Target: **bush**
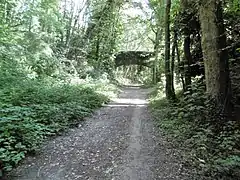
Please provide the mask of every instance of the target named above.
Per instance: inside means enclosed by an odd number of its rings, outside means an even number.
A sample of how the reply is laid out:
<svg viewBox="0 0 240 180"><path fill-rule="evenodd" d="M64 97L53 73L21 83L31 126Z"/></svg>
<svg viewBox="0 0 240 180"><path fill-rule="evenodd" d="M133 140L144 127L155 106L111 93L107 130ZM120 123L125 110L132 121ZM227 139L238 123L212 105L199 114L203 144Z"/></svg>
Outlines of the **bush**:
<svg viewBox="0 0 240 180"><path fill-rule="evenodd" d="M94 89L94 86L88 87L85 85L52 84L40 81L25 80L14 86L7 86L1 90L0 105L0 159L4 166L4 171L9 171L23 159L27 153L36 151L41 143L49 136L61 132L71 126L76 124L85 117L89 115L92 111L108 101L108 97L95 91L99 88Z"/></svg>
<svg viewBox="0 0 240 180"><path fill-rule="evenodd" d="M212 117L208 116L213 109L211 105L205 96L204 91L204 87L200 84L193 84L191 92L179 93L179 101L175 103L169 102L164 98L158 98L151 101L151 106L153 113L155 116L160 128L183 150L186 163L197 169L200 174L213 177L213 178L234 179L240 178L239 170L240 164L239 157L240 149L240 134L239 127L235 121L229 121L225 123L220 132L216 131L212 122Z"/></svg>

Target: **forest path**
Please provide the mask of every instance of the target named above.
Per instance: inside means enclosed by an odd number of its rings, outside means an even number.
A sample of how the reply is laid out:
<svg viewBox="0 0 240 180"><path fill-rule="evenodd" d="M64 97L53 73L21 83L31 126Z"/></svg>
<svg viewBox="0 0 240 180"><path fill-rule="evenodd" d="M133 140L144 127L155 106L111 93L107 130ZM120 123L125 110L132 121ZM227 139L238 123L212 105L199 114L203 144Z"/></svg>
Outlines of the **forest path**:
<svg viewBox="0 0 240 180"><path fill-rule="evenodd" d="M8 180L181 180L188 179L183 173L182 165L176 159L174 151L171 149L165 139L159 134L149 113L146 98L150 90L132 86L134 87L124 87L120 96L104 107L98 110L88 119L80 124L78 128L71 129L68 133L47 142L36 156L30 156L25 159L22 164L9 175Z"/></svg>

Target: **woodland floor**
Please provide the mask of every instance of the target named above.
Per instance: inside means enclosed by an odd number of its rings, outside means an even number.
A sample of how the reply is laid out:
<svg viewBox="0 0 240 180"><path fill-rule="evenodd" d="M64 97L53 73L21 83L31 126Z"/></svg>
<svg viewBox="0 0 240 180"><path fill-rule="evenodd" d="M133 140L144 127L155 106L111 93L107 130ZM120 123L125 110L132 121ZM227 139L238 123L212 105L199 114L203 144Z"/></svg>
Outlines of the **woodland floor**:
<svg viewBox="0 0 240 180"><path fill-rule="evenodd" d="M73 128L63 135L55 138L45 143L41 149L36 155L27 157L17 168L12 171L7 178L9 180L183 180L192 179L187 174L178 158L176 150L172 149L166 139L160 134L151 117L148 109L146 100L149 90L136 87L124 87L119 97L95 112L92 117L81 123L77 128Z"/></svg>

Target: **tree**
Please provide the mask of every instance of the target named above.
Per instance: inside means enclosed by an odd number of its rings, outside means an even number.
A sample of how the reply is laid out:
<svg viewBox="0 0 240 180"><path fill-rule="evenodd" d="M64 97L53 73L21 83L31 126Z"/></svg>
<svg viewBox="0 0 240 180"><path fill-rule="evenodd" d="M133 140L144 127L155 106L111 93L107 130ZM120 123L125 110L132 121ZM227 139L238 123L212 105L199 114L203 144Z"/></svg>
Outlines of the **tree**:
<svg viewBox="0 0 240 180"><path fill-rule="evenodd" d="M190 6L194 4L191 4L190 0L181 0L181 12L184 20L183 27L183 32L184 40L183 47L184 53L184 66L185 84L186 88L185 91L191 84L191 66L192 62L191 47L191 37L190 39L191 31L191 25L190 25L192 22L192 12L188 9L193 8Z"/></svg>
<svg viewBox="0 0 240 180"><path fill-rule="evenodd" d="M165 20L165 68L166 84L165 89L166 93L166 97L169 99L175 99L175 94L173 84L173 74L171 73L170 66L170 16L171 4L171 0L166 0Z"/></svg>
<svg viewBox="0 0 240 180"><path fill-rule="evenodd" d="M160 79L160 77L158 77L159 73L159 59L160 47L162 39L164 27L164 11L165 9L164 4L164 0L157 1L153 0L151 0L149 6L150 4L151 9L153 9L153 16L155 20L155 24L151 23L150 25L151 29L154 33L154 39L151 39L152 43L154 44L154 48L155 56L154 65L152 69L153 76L152 77L152 81L155 85Z"/></svg>
<svg viewBox="0 0 240 180"><path fill-rule="evenodd" d="M110 73L110 69L113 67L113 63L110 62L110 57L113 53L116 47L116 43L117 31L119 11L122 4L122 0L117 2L112 0L107 0L100 3L96 1L91 4L93 5L89 7L95 10L92 12L86 33L87 39L89 43L88 54L88 61L92 64L94 68L101 71L102 70L106 72Z"/></svg>
<svg viewBox="0 0 240 180"><path fill-rule="evenodd" d="M204 60L206 81L206 85L207 93L211 99L213 99L219 109L218 115L225 117L229 117L232 111L230 100L231 102L231 84L229 76L228 55L226 49L226 36L224 31L222 2L219 0L201 0L199 11L200 19L202 34L202 47Z"/></svg>

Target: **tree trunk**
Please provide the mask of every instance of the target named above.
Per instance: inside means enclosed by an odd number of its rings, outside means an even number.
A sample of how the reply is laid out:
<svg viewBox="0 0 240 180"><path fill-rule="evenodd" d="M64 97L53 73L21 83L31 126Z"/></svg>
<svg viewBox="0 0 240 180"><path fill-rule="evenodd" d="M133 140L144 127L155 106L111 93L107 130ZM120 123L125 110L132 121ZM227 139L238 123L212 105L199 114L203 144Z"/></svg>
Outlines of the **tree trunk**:
<svg viewBox="0 0 240 180"><path fill-rule="evenodd" d="M175 92L173 91L172 82L170 67L170 14L171 4L171 0L166 0L166 4L165 19L165 70L166 84L165 88L166 94L167 99L175 99Z"/></svg>
<svg viewBox="0 0 240 180"><path fill-rule="evenodd" d="M159 48L161 37L162 31L160 25L160 23L158 23L158 28L156 33L154 34L156 34L154 44L154 50L155 56L153 70L153 78L152 80L155 85L157 82L157 78L159 67L158 69L159 64L158 60L159 61L158 57L159 59L158 53L159 55Z"/></svg>
<svg viewBox="0 0 240 180"><path fill-rule="evenodd" d="M188 27L189 23L188 23L184 26L183 30L184 40L184 49L183 47L184 52L184 56L185 60L183 61L184 63L184 70L185 86L184 91L186 91L189 87L190 89L191 81L191 67L192 61L191 48L190 29L192 28ZM186 14L185 21L191 21L192 16L189 16L189 11L188 9L192 6L190 5L191 1L189 0L181 0L181 10L183 14Z"/></svg>
<svg viewBox="0 0 240 180"><path fill-rule="evenodd" d="M180 55L178 45L178 41L176 41L176 49L177 57L178 69L178 73L180 77L182 84L184 92L186 89L185 85L184 76L180 69L180 63L181 59L180 61Z"/></svg>
<svg viewBox="0 0 240 180"><path fill-rule="evenodd" d="M192 59L190 47L191 42L190 35L187 33L186 37L184 39L184 51L185 61L184 66L185 78L185 82L186 88L190 88L189 87L191 84L191 69Z"/></svg>
<svg viewBox="0 0 240 180"><path fill-rule="evenodd" d="M171 84L172 82L171 87L172 85L172 91L175 92L174 85L174 77L175 63L175 53L177 52L175 52L177 44L177 34L175 29L174 31L174 36L172 48L172 52L171 57L172 55L171 66Z"/></svg>
<svg viewBox="0 0 240 180"><path fill-rule="evenodd" d="M206 81L206 86L208 95L213 99L216 104L219 111L216 113L222 117L222 119L226 119L226 117L230 117L232 109L231 100L231 88L229 75L228 60L228 55L226 49L226 39L223 22L221 0L202 0L199 11L200 17L201 26L202 34L202 46L204 61Z"/></svg>

